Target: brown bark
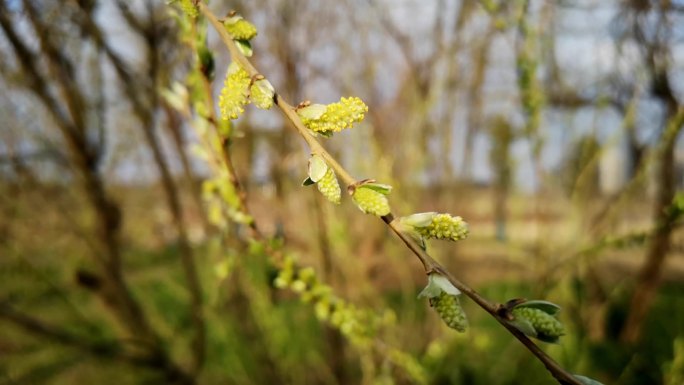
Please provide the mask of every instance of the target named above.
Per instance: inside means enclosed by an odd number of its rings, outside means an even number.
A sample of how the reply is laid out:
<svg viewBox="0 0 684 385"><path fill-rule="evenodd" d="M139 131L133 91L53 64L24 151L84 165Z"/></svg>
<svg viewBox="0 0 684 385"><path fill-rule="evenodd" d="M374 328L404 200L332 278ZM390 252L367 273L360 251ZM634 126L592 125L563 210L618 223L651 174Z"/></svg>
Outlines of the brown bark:
<svg viewBox="0 0 684 385"><path fill-rule="evenodd" d="M651 95L662 102L665 108L664 126L659 142L656 155L657 168L656 175L656 195L654 205L655 230L650 239L645 261L639 272L625 323L621 331L620 340L624 343L633 344L640 339L647 316L661 282L662 269L671 245L671 237L675 218L669 215L667 208L671 205L675 194L676 183L675 176L675 146L684 121L684 107L679 104L675 96L669 78L670 49L668 43L669 32L673 27L668 12L672 4L668 2L662 2L653 7L658 16L657 24L652 26L655 30L654 38L649 40L643 30L647 27L637 22L632 24L634 37L643 47L645 64L650 73ZM643 10L634 8L629 10L638 18Z"/></svg>
<svg viewBox="0 0 684 385"><path fill-rule="evenodd" d="M680 107L678 111L674 112L674 105L670 104L671 117L667 126L663 131L657 174L657 191L654 206L654 219L657 225L655 230L650 240L645 262L639 272L630 305L628 315L620 336L621 341L627 343L634 343L639 340L643 331L643 326L661 282L662 269L671 245L671 237L674 223L667 213L667 209L672 203L675 193L675 161L674 152L676 141L684 123L684 108Z"/></svg>

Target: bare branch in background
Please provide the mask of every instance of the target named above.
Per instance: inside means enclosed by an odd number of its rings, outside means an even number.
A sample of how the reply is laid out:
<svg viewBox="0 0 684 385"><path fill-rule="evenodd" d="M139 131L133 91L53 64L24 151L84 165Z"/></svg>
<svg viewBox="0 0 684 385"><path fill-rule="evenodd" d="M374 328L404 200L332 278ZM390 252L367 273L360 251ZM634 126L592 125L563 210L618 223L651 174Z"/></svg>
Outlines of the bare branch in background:
<svg viewBox="0 0 684 385"><path fill-rule="evenodd" d="M102 286L96 291L127 331L139 341L162 367L175 377L177 373L183 373L170 360L161 343L160 338L150 325L138 302L133 296L124 276L122 268L120 241L121 212L119 207L107 192L99 168L100 155L96 153L96 148L89 143L88 138L89 129L83 115L85 107L84 97L78 88L74 79L76 70L74 64L57 46L34 4L25 0L23 4L45 56L50 77L42 73L37 66L38 58L21 37L16 27L16 23L6 8L0 9L0 25L12 46L26 78L25 87L40 99L53 117L56 125L67 143L73 166L79 176L82 186L97 217L97 235L102 246L101 254L92 256L101 264L102 278ZM62 88L59 97L52 94L48 87L52 78ZM62 108L62 98L67 107L67 111Z"/></svg>
<svg viewBox="0 0 684 385"><path fill-rule="evenodd" d="M153 157L161 178L169 210L173 217L178 234L178 244L180 249L181 259L192 300L191 313L195 330L195 336L193 341L194 361L192 370L194 374L198 373L205 360L206 330L202 306L202 291L191 247L189 242L179 194L172 177L169 166L162 152L161 144L155 130L157 124L156 110L159 106L158 87L160 64L156 47L161 37L158 23L156 19L156 6L151 3L147 6L148 20L145 24L128 11L128 7L119 1L119 7L129 24L141 33L147 45L148 76L136 75L103 39L103 33L84 8L80 20L83 31L90 36L111 61L124 86L124 90L130 101L133 111L138 119L148 146L152 151Z"/></svg>

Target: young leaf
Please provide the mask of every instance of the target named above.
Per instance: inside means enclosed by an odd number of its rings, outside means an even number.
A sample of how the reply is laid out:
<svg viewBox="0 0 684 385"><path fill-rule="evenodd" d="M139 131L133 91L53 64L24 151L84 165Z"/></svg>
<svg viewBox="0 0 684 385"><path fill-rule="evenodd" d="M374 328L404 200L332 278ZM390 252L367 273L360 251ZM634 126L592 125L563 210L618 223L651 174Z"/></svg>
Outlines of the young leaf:
<svg viewBox="0 0 684 385"><path fill-rule="evenodd" d="M391 191L392 190L392 186L386 184L382 184L373 182L368 182L370 183L365 183L361 186L371 189L380 193L384 195L388 195Z"/></svg>
<svg viewBox="0 0 684 385"><path fill-rule="evenodd" d="M328 106L321 104L311 104L311 105L298 109L297 112L300 117L308 119L319 119L325 112Z"/></svg>
<svg viewBox="0 0 684 385"><path fill-rule="evenodd" d="M234 40L238 49L241 53L243 55L246 57L250 57L253 55L253 51L251 45L251 44L248 40L244 40L238 39L239 40Z"/></svg>
<svg viewBox="0 0 684 385"><path fill-rule="evenodd" d="M460 295L461 293L447 278L442 275L438 273L432 273L428 275L428 284L421 292L418 296L418 298L426 297L429 298L434 298L439 296L443 292L450 295Z"/></svg>
<svg viewBox="0 0 684 385"><path fill-rule="evenodd" d="M422 213L418 213L403 217L399 219L400 222L409 226L416 227L424 227L428 226L432 223L433 217L438 213L434 212L424 212Z"/></svg>
<svg viewBox="0 0 684 385"><path fill-rule="evenodd" d="M531 301L526 301L515 306L515 308L520 308L524 307L538 309L543 311L548 314L553 316L560 312L561 308L557 305L551 302L542 300L529 300Z"/></svg>
<svg viewBox="0 0 684 385"><path fill-rule="evenodd" d="M584 376L578 375L573 375L575 378L579 380L582 384L587 385L603 385L603 384L595 380Z"/></svg>
<svg viewBox="0 0 684 385"><path fill-rule="evenodd" d="M325 175L328 169L328 165L326 163L323 158L317 155L313 155L309 160L309 178L315 183L321 180Z"/></svg>

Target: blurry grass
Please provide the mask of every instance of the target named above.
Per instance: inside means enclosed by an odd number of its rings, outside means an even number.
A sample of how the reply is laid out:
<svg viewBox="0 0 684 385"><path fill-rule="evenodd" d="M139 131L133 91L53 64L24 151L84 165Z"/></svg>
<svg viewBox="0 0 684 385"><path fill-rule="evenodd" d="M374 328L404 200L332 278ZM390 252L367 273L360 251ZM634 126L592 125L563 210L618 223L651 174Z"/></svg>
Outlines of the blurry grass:
<svg viewBox="0 0 684 385"><path fill-rule="evenodd" d="M508 243L494 242L488 194L464 193L462 199L426 200L416 211L441 210L461 215L471 223L472 236L461 244L431 243L429 249L457 275L491 300L501 302L518 297L547 298L565 307L561 317L569 329L561 345L544 348L571 370L622 385L661 383L665 364L672 359L672 340L684 335L684 283L677 279L677 269L671 269L648 320L647 332L642 344L629 350L611 340L623 319L626 305L625 284L642 258L642 248L606 252L589 262L605 274L611 304L605 342L589 342L574 312L589 293L581 281L581 270L574 264L553 272L540 293L540 257L553 260L578 247L571 207L561 202L551 207L544 218L554 226L529 227L535 220L525 196L515 196L511 202L510 237ZM420 265L381 223L354 211L336 207L325 210L334 269L327 278L340 296L360 305L392 308L397 314L397 327L387 335L427 366L434 384L552 384L545 369L492 319L468 300L463 300L472 327L463 335L445 328L426 303L415 298L426 281ZM200 383L260 384L279 379L279 383L335 383L331 360L341 360L353 384L361 381L361 372L356 354L332 351L327 341L327 327L317 321L310 306L290 293L271 289L272 270L265 257L235 245L229 247L209 238L195 247L205 298L208 324L208 361ZM0 259L0 290L4 300L44 321L91 338L114 338L117 329L101 303L90 293L76 285L74 275L76 268L94 269L89 254L93 252L80 230L70 228L70 219L59 215L60 207L40 206L45 219L34 228L31 224L38 212L29 208L42 200L35 196L11 219L18 224ZM146 198L137 203L136 197L127 196L124 238L126 275L173 355L185 363L191 327L188 311L188 299L177 248L160 233L151 230L160 222L153 190L136 193ZM99 359L32 337L3 321L0 327L0 384L23 378L24 383L92 383L109 384L160 383L150 372ZM299 256L302 263L323 269L313 215L288 215L285 246ZM275 203L257 199L257 210L266 228L277 228L269 210ZM226 276L217 275L216 265L229 260L234 262ZM63 206L78 207L79 201L68 195L60 197ZM632 225L638 229L649 215L645 208ZM553 238L542 238L542 248L535 248L534 236L555 233ZM77 222L85 225L92 219L84 212ZM680 254L672 254L671 264L682 263ZM42 242L34 242L38 232Z"/></svg>
<svg viewBox="0 0 684 385"><path fill-rule="evenodd" d="M323 327L315 318L309 306L287 293L278 292L273 306L259 309L265 313L245 314L233 296L236 289L228 287L221 299L206 311L209 321L209 361L202 379L209 383L228 381L235 383L262 383L269 380L269 369L265 368L264 355L271 355L270 359L291 375L284 383L318 383L328 375ZM398 328L408 335L419 329L427 332L412 349L422 360L433 377L433 384L545 384L550 383L547 372L507 333L490 317L468 301L463 301L471 322L469 333L461 335L444 328L425 303L405 307L405 303L418 300L406 297L404 292L390 290L382 294L381 301L399 312ZM576 357L580 362L567 362L572 366L588 361L594 377L620 378L620 384L660 383L663 363L672 359L672 341L684 333L684 284L668 284L661 290L648 322L647 332L643 343L630 352L609 341L598 345L584 341L546 347L552 355L562 360L564 356ZM74 351L65 355L62 348L28 336L10 327L5 329L2 343L21 347L21 353L5 354L0 360L2 371L13 378L24 378L26 383L69 383L75 379L85 382L116 383L139 377L142 373L124 375L93 358L79 363L80 352ZM176 354L181 354L191 325L187 312L187 297L173 247L159 252L142 251L135 254L136 262L130 265L137 295L152 313L157 326L164 326L164 333L176 347ZM25 294L23 307L41 318L63 326L75 326L75 321L58 297L41 291L41 283L12 269L14 290ZM239 268L227 280L249 279L249 285L261 295L270 293L267 286L268 268L262 259L245 257L241 263L247 265ZM479 290L486 297L499 301L517 297L533 297L533 285L519 282L501 281L482 286ZM79 310L91 318L99 306L87 295L71 293L72 299L78 299ZM202 271L205 288L221 287L212 269ZM612 322L619 322L625 305L617 302L610 313ZM99 319L100 331L109 334L103 321ZM252 317L269 317L265 324L256 321ZM7 290L9 281L3 279L3 290ZM569 346L582 351L566 352ZM273 330L264 330L263 325L270 325ZM563 339L575 338L571 334ZM353 361L347 364L353 369ZM564 314L565 321L572 327ZM54 376L54 382L47 379Z"/></svg>

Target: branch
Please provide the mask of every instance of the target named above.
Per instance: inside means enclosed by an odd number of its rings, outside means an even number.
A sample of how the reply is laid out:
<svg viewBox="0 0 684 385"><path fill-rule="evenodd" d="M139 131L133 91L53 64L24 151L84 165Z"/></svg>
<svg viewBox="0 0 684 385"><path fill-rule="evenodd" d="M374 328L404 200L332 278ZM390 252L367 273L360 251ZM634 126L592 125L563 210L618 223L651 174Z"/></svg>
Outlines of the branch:
<svg viewBox="0 0 684 385"><path fill-rule="evenodd" d="M38 97L45 106L65 140L75 169L82 179L83 189L96 216L97 237L103 248L92 255L101 265L103 284L96 292L115 317L145 350L156 366L164 371L168 378L181 378L180 382L187 383L187 377L179 367L171 360L160 337L152 327L143 309L132 293L122 271L120 238L121 220L120 208L107 192L105 184L98 167L99 156L96 152L97 148L89 145L87 138L87 126L81 109L86 108L88 104L83 101L83 94L77 88L78 84L71 79L75 70L72 63L62 54L62 47L58 47L59 43L50 38L50 28L39 16L40 11L27 0L24 4L40 43L42 52L48 66L48 74L43 74L37 64L39 55L22 39L15 21L5 7L0 7L0 27L5 33L26 78L25 87ZM62 95L66 100L67 109L63 108L63 102L51 90L51 85L55 83L62 88ZM44 334L45 330L34 327L33 332Z"/></svg>
<svg viewBox="0 0 684 385"><path fill-rule="evenodd" d="M68 145L73 164L83 180L83 187L94 211L98 214L98 235L104 249L104 257L98 253L93 256L101 265L108 284L107 289L99 292L104 302L111 308L122 324L126 326L132 334L151 341L156 341L157 337L152 332L140 307L133 297L124 279L121 269L121 257L119 239L121 216L119 208L106 192L103 180L97 169L97 159L87 144L84 120L72 118L62 107L60 101L49 92L50 78L42 74L36 65L38 57L21 38L8 11L0 7L0 25L11 45L26 77L26 87L41 100L55 121L55 125L61 132ZM60 66L64 64L53 55L46 55L49 64L57 73L61 73ZM53 53L59 51L50 39L44 38L41 42L43 49ZM44 31L46 27L38 25L39 19L35 18L31 20L36 26L36 31ZM65 93L66 98L70 97L72 93Z"/></svg>
<svg viewBox="0 0 684 385"><path fill-rule="evenodd" d="M456 287L497 320L537 358L560 384L583 385L574 376L565 370L526 336L504 318L503 305L492 303L480 295L473 289L457 279L410 238L401 231L394 217L391 213L381 218L395 234L396 234L421 262L427 274L435 272L443 275ZM306 141L312 154L320 156L324 159L346 185L351 186L358 182L331 156L302 123L293 106L276 93L273 100L301 137ZM232 39L222 24L212 13L203 2L198 2L199 9L217 31L221 39L230 52L232 58L253 78L260 74L247 58L240 53Z"/></svg>

